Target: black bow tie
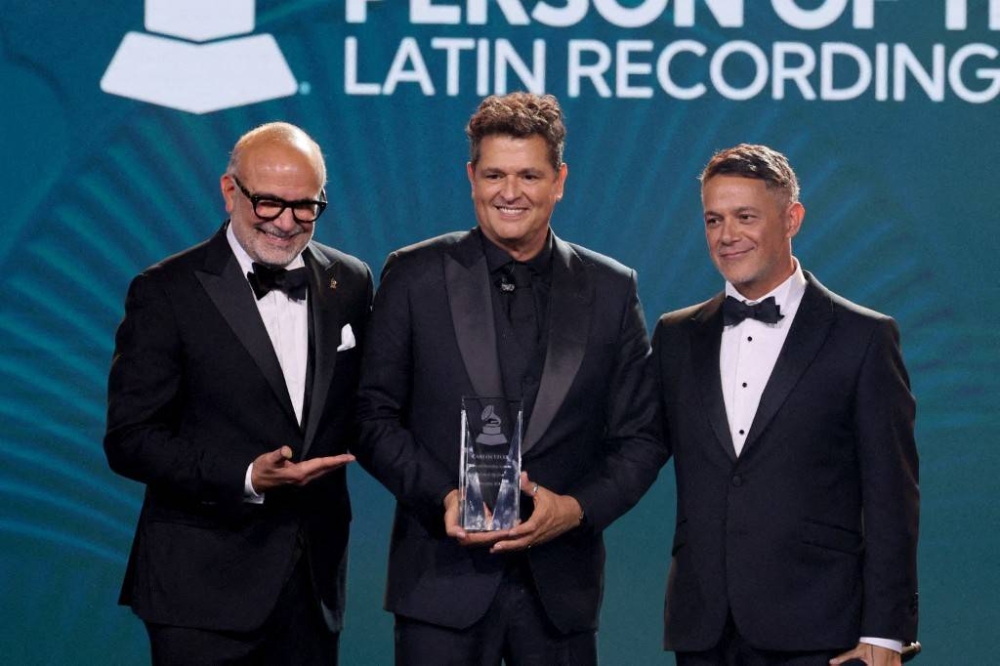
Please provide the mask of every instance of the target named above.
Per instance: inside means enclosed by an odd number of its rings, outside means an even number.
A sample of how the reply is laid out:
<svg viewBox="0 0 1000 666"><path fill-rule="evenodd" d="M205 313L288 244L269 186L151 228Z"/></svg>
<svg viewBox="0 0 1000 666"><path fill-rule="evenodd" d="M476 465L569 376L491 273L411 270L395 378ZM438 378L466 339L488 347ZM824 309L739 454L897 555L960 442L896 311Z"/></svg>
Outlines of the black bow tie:
<svg viewBox="0 0 1000 666"><path fill-rule="evenodd" d="M283 292L291 299L300 300L304 299L307 293L308 279L307 269L302 267L291 270L283 268L276 268L253 262L253 272L247 274L247 278L258 301L272 290L278 290Z"/></svg>
<svg viewBox="0 0 1000 666"><path fill-rule="evenodd" d="M727 326L739 324L745 319L750 318L773 325L785 316L780 313L780 309L773 296L753 305L747 303L728 295L722 305L724 325Z"/></svg>

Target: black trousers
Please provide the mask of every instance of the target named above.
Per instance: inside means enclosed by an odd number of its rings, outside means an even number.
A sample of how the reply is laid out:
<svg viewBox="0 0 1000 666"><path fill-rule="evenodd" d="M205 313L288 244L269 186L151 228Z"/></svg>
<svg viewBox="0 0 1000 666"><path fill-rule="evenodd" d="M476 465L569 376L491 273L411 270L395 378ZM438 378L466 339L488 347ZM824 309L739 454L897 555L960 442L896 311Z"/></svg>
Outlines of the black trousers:
<svg viewBox="0 0 1000 666"><path fill-rule="evenodd" d="M300 556L270 616L259 629L251 632L227 632L145 623L150 640L153 666L273 666L293 664L297 666L338 666L339 633L329 631L323 618L319 603L313 590L306 559Z"/></svg>
<svg viewBox="0 0 1000 666"><path fill-rule="evenodd" d="M792 652L761 650L749 645L739 632L731 615L728 619L720 642L710 650L699 652L676 652L676 666L827 666L830 659L854 647L848 646L842 649L814 651L796 651ZM862 662L847 662L851 664Z"/></svg>
<svg viewBox="0 0 1000 666"><path fill-rule="evenodd" d="M548 619L542 607L526 566L522 564L508 567L495 598L484 617L470 628L459 630L422 622L397 615L395 629L395 666L499 666L501 662L509 666L597 666L596 631L589 631L566 635L559 633Z"/></svg>

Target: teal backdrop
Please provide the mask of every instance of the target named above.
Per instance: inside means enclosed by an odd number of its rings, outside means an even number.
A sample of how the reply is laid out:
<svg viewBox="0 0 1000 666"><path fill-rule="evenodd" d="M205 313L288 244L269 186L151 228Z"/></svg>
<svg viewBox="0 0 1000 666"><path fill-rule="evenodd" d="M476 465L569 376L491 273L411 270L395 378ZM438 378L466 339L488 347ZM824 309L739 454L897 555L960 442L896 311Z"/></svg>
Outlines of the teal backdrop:
<svg viewBox="0 0 1000 666"><path fill-rule="evenodd" d="M143 488L109 472L102 450L106 377L127 283L141 269L210 235L225 218L217 181L237 136L256 124L280 118L302 125L325 147L330 207L316 230L318 239L361 257L378 272L388 251L427 237L475 225L466 177L464 124L484 93L542 87L562 99L568 124L566 195L552 223L560 235L636 267L648 325L662 312L707 298L722 285L705 252L696 176L713 151L743 141L767 143L786 153L800 176L807 217L793 249L803 265L835 291L898 318L918 406L918 446L921 459L920 626L924 665L989 663L1000 616L998 416L1000 299L998 59L1000 2L983 0L678 0L489 0L258 0L253 35L272 34L296 80L294 95L197 114L103 92L101 80L126 33L148 34L142 0L79 2L4 0L0 14L0 202L0 340L0 655L6 664L140 664L149 660L143 625L116 601ZM675 509L672 463L638 507L607 530L608 562L599 644L602 663L611 666L674 663L660 648L663 598ZM358 467L349 472L354 506L347 620L341 659L347 665L391 664L392 620L381 607L393 499Z"/></svg>

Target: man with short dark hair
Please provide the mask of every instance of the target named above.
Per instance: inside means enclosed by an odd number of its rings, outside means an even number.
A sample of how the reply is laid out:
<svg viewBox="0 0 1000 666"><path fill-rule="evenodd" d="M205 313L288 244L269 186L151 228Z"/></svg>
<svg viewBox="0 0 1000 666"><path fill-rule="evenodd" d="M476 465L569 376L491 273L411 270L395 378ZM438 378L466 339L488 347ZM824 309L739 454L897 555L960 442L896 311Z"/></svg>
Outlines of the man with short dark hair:
<svg viewBox="0 0 1000 666"><path fill-rule="evenodd" d="M326 207L326 171L320 148L304 131L286 123L269 123L240 137L220 185L230 220L211 238L144 271L130 285L110 373L106 454L113 470L147 486L120 599L147 624L154 664L335 664L344 607L347 542L350 513L344 469L356 436L353 410L360 363L360 349L372 296L372 274L360 260L311 240L317 219Z"/></svg>
<svg viewBox="0 0 1000 666"><path fill-rule="evenodd" d="M550 228L551 213L563 194L568 169L562 159L565 129L555 97L518 93L484 100L468 125L471 158L467 168L478 225L474 230L444 235L392 253L386 263L373 311L359 395L362 437L355 451L359 461L397 497L385 607L396 615L396 662L400 665L513 665L597 664L596 633L603 581L603 529L633 505L654 480L665 454L653 433L655 411L645 365L649 349L634 272L609 258L559 239ZM459 525L460 407L468 395L521 400L524 414L522 523L509 530L475 533Z"/></svg>
<svg viewBox="0 0 1000 666"><path fill-rule="evenodd" d="M714 155L701 176L705 231L711 258L726 280L725 291L706 302L662 316L653 337L653 366L664 437L673 454L677 480L677 517L667 595L665 646L677 652L678 665L817 666L850 662L882 666L899 663L902 644L915 639L917 622L918 460L914 440L915 408L894 319L851 303L825 289L792 255L791 242L805 218L797 180L785 156L765 146L743 144Z"/></svg>

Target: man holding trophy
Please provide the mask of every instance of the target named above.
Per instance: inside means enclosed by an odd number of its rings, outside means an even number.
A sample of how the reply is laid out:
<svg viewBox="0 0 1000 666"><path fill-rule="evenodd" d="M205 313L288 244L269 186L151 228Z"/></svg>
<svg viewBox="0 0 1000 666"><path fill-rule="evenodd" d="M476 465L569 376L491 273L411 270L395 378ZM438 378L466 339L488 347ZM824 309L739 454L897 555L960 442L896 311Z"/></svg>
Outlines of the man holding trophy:
<svg viewBox="0 0 1000 666"><path fill-rule="evenodd" d="M562 196L568 171L562 159L565 133L561 110L554 96L517 93L486 98L469 122L470 158L467 168L478 225L470 231L451 233L396 251L386 261L371 320L359 391L360 443L354 452L359 462L393 493L397 500L385 604L396 617L396 664L563 664L584 665L597 663L596 633L603 578L603 530L635 503L652 483L667 454L655 437L655 408L643 367L650 349L633 271L609 258L560 239L550 229L551 213Z"/></svg>

